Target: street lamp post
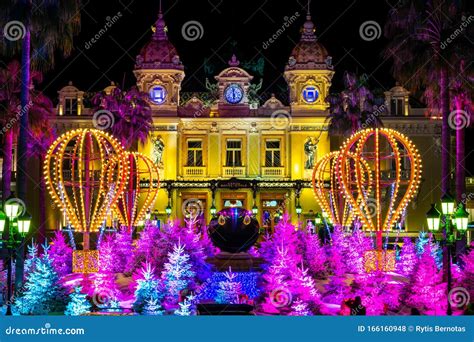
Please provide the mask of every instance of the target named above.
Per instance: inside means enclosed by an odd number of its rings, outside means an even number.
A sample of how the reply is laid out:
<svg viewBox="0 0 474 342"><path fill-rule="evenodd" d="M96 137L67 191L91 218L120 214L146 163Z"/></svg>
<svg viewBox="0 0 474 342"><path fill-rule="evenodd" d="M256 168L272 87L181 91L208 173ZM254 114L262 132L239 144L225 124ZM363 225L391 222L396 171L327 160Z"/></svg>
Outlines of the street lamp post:
<svg viewBox="0 0 474 342"><path fill-rule="evenodd" d="M455 234L455 228L463 235L467 229L468 219L469 216L461 202L456 211L454 211L455 205L454 199L448 192L441 197L441 202L442 214L437 210L434 203L426 215L427 219L428 229L433 232L439 231L438 230L443 217L444 218L443 237L442 243L445 248L446 257L444 265L444 271L446 275L447 283L447 315L452 315L452 310L450 294L452 287L451 259L452 249L454 247L456 239ZM455 224L452 221L454 218Z"/></svg>
<svg viewBox="0 0 474 342"><path fill-rule="evenodd" d="M5 213L0 208L0 241L6 245L7 253L7 306L6 315L12 315L11 304L13 291L12 276L12 261L15 256L15 251L21 244L24 237L28 232L31 224L31 217L17 200L9 198L5 203L4 207ZM1 239L1 238L5 230L6 234L6 240ZM20 234L20 239L16 239L16 235Z"/></svg>

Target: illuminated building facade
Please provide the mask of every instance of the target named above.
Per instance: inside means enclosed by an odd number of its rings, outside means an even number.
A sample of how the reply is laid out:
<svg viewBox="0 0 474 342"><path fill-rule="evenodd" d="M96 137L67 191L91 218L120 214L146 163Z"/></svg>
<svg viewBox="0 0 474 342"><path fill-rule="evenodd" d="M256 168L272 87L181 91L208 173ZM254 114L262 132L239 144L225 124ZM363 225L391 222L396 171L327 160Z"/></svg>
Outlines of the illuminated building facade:
<svg viewBox="0 0 474 342"><path fill-rule="evenodd" d="M208 93L181 93L181 83L186 76L178 52L167 37L164 19L160 12L151 39L141 50L137 58L134 71L139 89L149 94L154 124L147 143L136 148L149 157L159 166L161 189L154 209L158 220L167 220L167 206L171 218L183 218L185 213L199 211L202 224L208 224L213 209L219 210L232 206L254 210L261 225L270 231L282 213L288 212L295 222L299 216L303 226L321 210L316 203L311 184L312 171L315 163L328 153L339 148L342 138L329 136L327 123L328 105L325 101L335 72L331 57L315 35L314 25L309 14L304 23L300 40L294 48L283 71L288 87L288 99L279 99L273 96L263 101L259 99L252 75L241 67L237 56L231 56L227 67L215 76L215 84L210 85ZM378 113L385 127L398 130L410 137L420 151L424 172L419 192L409 207L404 229L417 232L426 224L425 214L433 198L439 198L439 185L441 176L440 141L440 121L425 118L423 108L411 108L409 101L409 92L397 85L386 93L386 110ZM93 127L92 110L83 106L83 93L71 84L59 91L58 111L54 123L59 134L74 128ZM389 166L380 172L391 172ZM110 92L114 84L104 90ZM51 227L58 224L51 221Z"/></svg>

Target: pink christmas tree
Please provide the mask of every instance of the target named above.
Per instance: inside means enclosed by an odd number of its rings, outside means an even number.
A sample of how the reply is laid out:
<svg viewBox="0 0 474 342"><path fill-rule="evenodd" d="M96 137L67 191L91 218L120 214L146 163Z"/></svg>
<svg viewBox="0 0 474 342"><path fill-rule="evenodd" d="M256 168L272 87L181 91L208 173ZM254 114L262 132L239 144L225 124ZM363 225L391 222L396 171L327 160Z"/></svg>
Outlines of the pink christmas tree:
<svg viewBox="0 0 474 342"><path fill-rule="evenodd" d="M396 265L398 273L408 277L411 275L417 263L418 259L416 249L410 237L405 237L403 240L403 245L400 254L400 258Z"/></svg>
<svg viewBox="0 0 474 342"><path fill-rule="evenodd" d="M410 282L407 286L402 297L404 300L404 304L410 307L415 308L427 314L438 314L445 311L445 304L446 300L445 289L445 284L442 283L442 274L438 269L436 261L428 244L416 265L411 277Z"/></svg>
<svg viewBox="0 0 474 342"><path fill-rule="evenodd" d="M49 252L52 263L52 265L59 277L62 277L72 272L72 248L68 245L62 232L57 230L51 244Z"/></svg>
<svg viewBox="0 0 474 342"><path fill-rule="evenodd" d="M130 263L132 259L133 251L133 243L131 233L128 232L127 229L123 229L118 232L115 235L113 246L114 264L114 273L122 273L127 271Z"/></svg>
<svg viewBox="0 0 474 342"><path fill-rule="evenodd" d="M305 266L309 269L309 273L313 276L319 277L324 276L327 271L326 267L326 263L327 259L325 249L321 245L319 238L316 234L310 234L306 233L302 234L303 244L303 259Z"/></svg>
<svg viewBox="0 0 474 342"><path fill-rule="evenodd" d="M471 300L474 300L474 243L471 243L471 249L469 253L461 257L463 265L462 269L462 273L460 279L461 287L464 287L469 293Z"/></svg>
<svg viewBox="0 0 474 342"><path fill-rule="evenodd" d="M363 231L359 229L355 229L350 236L343 238L344 253L345 257L344 259L346 268L349 272L360 276L364 276L365 274L364 256L366 252L372 249L372 241L366 237Z"/></svg>
<svg viewBox="0 0 474 342"><path fill-rule="evenodd" d="M332 274L329 282L326 286L325 301L336 304L340 304L342 300L346 298L350 291L350 287L347 282L346 278L347 266L346 268L345 256L348 245L343 232L337 225L331 235L331 244L327 247L329 270Z"/></svg>
<svg viewBox="0 0 474 342"><path fill-rule="evenodd" d="M169 246L167 239L163 239L159 228L151 225L145 228L140 234L139 239L137 240L135 252L128 267L128 270L133 273L139 272L141 267L145 263L149 263L156 274L160 275L164 264L166 260Z"/></svg>
<svg viewBox="0 0 474 342"><path fill-rule="evenodd" d="M303 249L300 236L296 230L295 226L291 224L288 214L284 214L282 218L275 227L275 231L272 235L268 235L262 243L259 252L266 262L264 266L266 269L273 261L278 253L278 248L285 245L288 249L288 258L292 260L296 264L301 262Z"/></svg>
<svg viewBox="0 0 474 342"><path fill-rule="evenodd" d="M262 306L263 310L267 312L283 313L289 311L293 298L293 294L291 286L291 276L296 270L296 263L289 255L289 248L282 243L279 247L276 248L276 254L271 262L267 266L267 270L263 276L263 280L262 293L264 298L264 302Z"/></svg>

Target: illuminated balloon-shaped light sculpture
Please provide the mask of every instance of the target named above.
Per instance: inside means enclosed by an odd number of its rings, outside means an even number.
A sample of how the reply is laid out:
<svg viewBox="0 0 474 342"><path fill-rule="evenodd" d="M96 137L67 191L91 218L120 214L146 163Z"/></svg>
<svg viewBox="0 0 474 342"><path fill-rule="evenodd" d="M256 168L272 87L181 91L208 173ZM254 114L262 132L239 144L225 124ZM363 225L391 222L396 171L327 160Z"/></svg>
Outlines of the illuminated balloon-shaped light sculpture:
<svg viewBox="0 0 474 342"><path fill-rule="evenodd" d="M382 251L382 232L391 230L400 218L412 198L416 195L421 179L421 158L412 141L403 134L393 129L379 128L361 130L354 134L345 141L340 151L336 165L336 173L345 195L355 213L361 221L364 229L375 231L377 238L377 250ZM372 177L364 177L365 171L362 160L367 162L371 169Z"/></svg>
<svg viewBox="0 0 474 342"><path fill-rule="evenodd" d="M128 152L127 156L129 175L128 180L123 192L114 207L114 211L122 224L130 233L134 227L138 225L139 221L143 220L147 212L153 205L156 199L159 188L159 172L157 167L151 159L140 153L136 152ZM114 168L114 162L119 159L115 157L110 166Z"/></svg>
<svg viewBox="0 0 474 342"><path fill-rule="evenodd" d="M63 210L75 231L83 234L84 250L89 250L89 241L90 233L98 231L104 222L106 214L110 210L124 190L128 177L128 166L127 157L120 143L113 137L104 131L93 129L76 129L65 133L56 139L50 147L47 153L44 164L44 174L48 190L55 203ZM114 167L107 166L110 160L114 160Z"/></svg>
<svg viewBox="0 0 474 342"><path fill-rule="evenodd" d="M312 181L314 193L317 201L323 211L327 213L333 225L341 227L346 227L350 226L354 218L354 212L351 208L351 203L346 198L338 177L336 171L336 163L338 162L340 153L338 150L327 154L317 162L314 168ZM361 175L365 181L367 178L368 184L372 183L370 168L368 164L364 159L360 159L359 162L362 173ZM355 197L358 205L365 193L357 193ZM354 164L354 158L348 158L345 162ZM351 178L351 173L346 176ZM370 190L370 186L367 190Z"/></svg>

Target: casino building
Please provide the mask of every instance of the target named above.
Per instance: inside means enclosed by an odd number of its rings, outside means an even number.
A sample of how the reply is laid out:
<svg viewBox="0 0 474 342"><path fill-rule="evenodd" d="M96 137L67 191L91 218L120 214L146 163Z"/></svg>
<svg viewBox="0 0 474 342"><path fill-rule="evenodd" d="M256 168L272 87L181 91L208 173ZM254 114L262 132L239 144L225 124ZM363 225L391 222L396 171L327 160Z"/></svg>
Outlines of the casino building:
<svg viewBox="0 0 474 342"><path fill-rule="evenodd" d="M280 99L273 96L260 102L252 74L239 66L238 56L229 56L228 67L218 73L208 92L191 94L181 92L181 84L186 75L177 50L167 36L163 16L160 12L150 40L141 50L136 59L134 71L139 89L149 94L154 120L153 129L146 144L138 146L138 150L151 157L159 166L162 187L152 215L163 222L168 216L180 218L188 211L198 210L203 225L210 221L211 211L233 206L242 207L255 212L261 226L271 231L283 212L288 212L296 223L298 216L303 226L319 212L311 186L312 169L316 161L330 151L338 149L341 139L328 135L327 121L328 105L324 100L328 94L335 71L328 50L318 41L310 14L306 17L299 42L294 47L286 65L280 66L288 86L288 99ZM398 85L386 92L386 112L380 113L384 126L402 131L412 139L420 151L423 161L423 178L419 193L408 209L407 218L402 228L414 233L426 226L425 214L433 200L440 197L440 121L424 117L424 108L412 108L409 91ZM92 111L83 104L84 94L71 83L59 91L59 98L54 123L59 133L76 128L93 127ZM61 219L55 211L55 222L50 222L50 227L56 227ZM104 90L112 90L113 84Z"/></svg>

